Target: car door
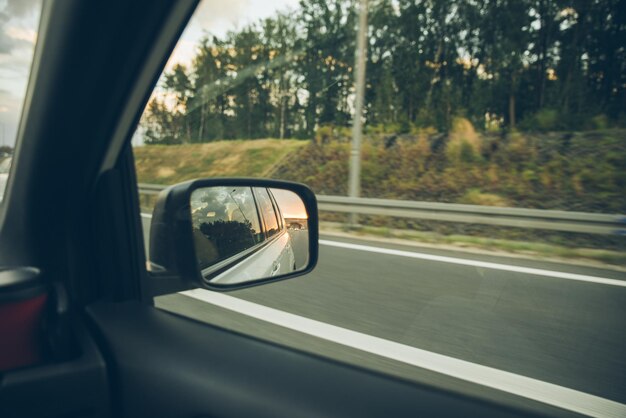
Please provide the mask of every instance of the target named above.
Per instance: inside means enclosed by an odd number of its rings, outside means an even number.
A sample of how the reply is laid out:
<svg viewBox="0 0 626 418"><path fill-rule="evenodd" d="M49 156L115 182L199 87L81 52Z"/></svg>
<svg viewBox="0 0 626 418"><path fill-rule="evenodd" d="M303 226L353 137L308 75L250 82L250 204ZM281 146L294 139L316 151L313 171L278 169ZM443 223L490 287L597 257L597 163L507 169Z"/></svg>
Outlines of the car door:
<svg viewBox="0 0 626 418"><path fill-rule="evenodd" d="M195 249L204 276L216 284L230 284L243 283L263 277L274 277L296 271L295 260L291 242L291 235L285 231L284 224L276 202L265 188L239 187L230 188L217 187L209 189L201 189L191 194L192 221Z"/></svg>
<svg viewBox="0 0 626 418"><path fill-rule="evenodd" d="M268 246L267 261L271 260L271 266L267 273L271 276L276 276L281 274L285 274L294 270L295 261L292 247L290 234L285 231L281 215L277 205L269 189L259 188L255 188L255 193L259 210L263 220L270 244Z"/></svg>
<svg viewBox="0 0 626 418"><path fill-rule="evenodd" d="M294 242L298 238L294 232L287 229L285 219L283 213L283 209L281 209L280 205L271 189L267 189L272 200L279 223L280 229L286 236L285 244L281 253L281 269L280 274L285 274L298 269L298 262L295 254L297 250L294 246ZM300 265L306 265L306 261L300 261ZM304 242L306 234L300 234L305 236L301 238ZM278 192L283 192L279 190Z"/></svg>
<svg viewBox="0 0 626 418"><path fill-rule="evenodd" d="M52 338L54 349L42 362L17 369L3 370L0 386L0 416L58 417L115 416L121 417L278 416L516 416L542 413L561 414L561 410L507 395L485 397L465 388L441 384L436 378L412 383L251 337L155 308L152 290L155 278L147 270L130 139L144 104L195 5L196 1L131 1L89 2L69 0L45 2L13 167L0 217L0 262L4 268L29 268L50 290L52 302L46 312L44 335Z"/></svg>

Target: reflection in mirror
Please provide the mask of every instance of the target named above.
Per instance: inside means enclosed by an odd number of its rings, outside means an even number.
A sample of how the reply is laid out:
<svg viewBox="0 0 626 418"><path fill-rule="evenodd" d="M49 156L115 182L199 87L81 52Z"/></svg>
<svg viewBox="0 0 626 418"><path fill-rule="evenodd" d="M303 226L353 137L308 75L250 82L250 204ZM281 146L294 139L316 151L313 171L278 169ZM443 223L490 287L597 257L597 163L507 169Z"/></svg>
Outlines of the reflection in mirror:
<svg viewBox="0 0 626 418"><path fill-rule="evenodd" d="M190 204L194 242L198 266L204 278L212 285L240 284L265 279L273 278L305 269L309 261L309 249L308 218L304 204L298 195L288 190L253 187L233 187L220 186L200 188L191 193Z"/></svg>

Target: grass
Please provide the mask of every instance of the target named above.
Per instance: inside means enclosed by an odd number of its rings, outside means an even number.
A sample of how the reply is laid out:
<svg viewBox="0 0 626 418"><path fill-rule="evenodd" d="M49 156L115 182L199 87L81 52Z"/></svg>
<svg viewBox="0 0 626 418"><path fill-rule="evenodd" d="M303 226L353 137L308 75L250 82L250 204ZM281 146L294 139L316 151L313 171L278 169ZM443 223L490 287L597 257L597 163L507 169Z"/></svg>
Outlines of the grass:
<svg viewBox="0 0 626 418"><path fill-rule="evenodd" d="M203 144L160 146L156 145L134 148L138 182L168 185L195 178L237 176L264 177L278 177L310 183L319 191L326 192L335 190L331 186L341 180L341 184L345 183L340 170L332 163L337 162L337 155L331 153L321 161L313 160L307 164L302 159L308 155L303 152L309 141L268 139L219 141ZM417 231L408 228L402 229L384 227L364 227L351 233L383 237L428 244L470 248L491 251L501 251L535 257L556 258L597 262L626 267L626 253L612 250L591 248L595 241L589 240L570 242L536 242L542 239L524 230L517 236L499 234L500 238L486 238L497 234L487 229L482 237L458 234ZM464 203L469 203L499 206L512 204L500 194L484 192L478 188L468 188L462 198ZM321 170L305 171L286 176L276 169L292 164L302 170L315 164L322 166ZM150 212L154 204L155 196L142 196L141 206L144 211ZM334 230L345 232L346 227L335 223ZM334 148L326 146L326 151ZM330 182L326 188L324 181ZM394 185L386 185L386 190ZM371 181L375 185L381 182Z"/></svg>
<svg viewBox="0 0 626 418"><path fill-rule="evenodd" d="M365 237L382 237L408 241L414 243L423 243L433 245L442 245L481 250L504 252L536 258L555 259L565 259L586 262L591 262L624 267L626 266L626 253L608 250L584 248L571 248L550 244L527 241L520 241L460 235L446 235L428 232L394 229L386 227L363 226L357 229L350 228L344 224L329 222L322 222L319 229L327 232L342 232Z"/></svg>
<svg viewBox="0 0 626 418"><path fill-rule="evenodd" d="M148 183L169 185L196 178L211 177L270 177L279 163L306 145L307 141L292 140L262 139L260 140L243 140L219 141L203 144L169 145L153 145L134 148L134 152L138 181L142 183Z"/></svg>

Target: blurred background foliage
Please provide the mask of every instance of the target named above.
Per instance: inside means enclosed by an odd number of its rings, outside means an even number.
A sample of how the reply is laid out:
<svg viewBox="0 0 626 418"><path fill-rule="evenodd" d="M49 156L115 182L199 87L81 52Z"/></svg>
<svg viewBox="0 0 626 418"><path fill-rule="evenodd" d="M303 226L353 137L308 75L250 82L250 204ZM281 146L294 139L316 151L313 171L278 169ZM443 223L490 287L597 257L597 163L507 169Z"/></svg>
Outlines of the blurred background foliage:
<svg viewBox="0 0 626 418"><path fill-rule="evenodd" d="M371 197L601 212L626 213L626 0L414 0L371 0L369 16L365 119L365 142L362 152L362 195ZM176 65L162 77L141 121L144 144L192 146L197 143L221 144L226 140L273 138L306 139L302 146L253 172L304 182L321 194L346 195L352 106L356 15L356 0L301 0L298 8L255 23L221 37L207 35L198 46L191 66ZM205 174L216 160L208 157L204 168L195 169L190 159L178 163L184 170L172 166L169 177L158 171L147 177L151 182ZM254 165L253 153L239 159L233 147L227 154L239 169ZM138 167L162 166L141 157L151 154L138 152ZM155 152L165 158L163 149Z"/></svg>
<svg viewBox="0 0 626 418"><path fill-rule="evenodd" d="M467 120L455 121L454 127L446 137L437 133L426 133L394 135L369 133L363 146L362 173L362 196L367 197L488 205L614 213L626 213L626 129L579 132L526 133L514 132L505 135L475 132ZM317 137L316 141L301 149L295 157L284 160L272 173L274 177L304 182L320 194L347 195L349 138L336 133Z"/></svg>
<svg viewBox="0 0 626 418"><path fill-rule="evenodd" d="M605 129L626 126L626 0L414 0L370 0L366 103L363 115L369 132L403 134L426 130L448 133L459 116L465 118L479 131L496 132L517 130L538 132ZM208 34L198 46L191 66L177 65L163 76L142 120L144 142L166 144L206 142L218 139L290 138L313 139L323 126L348 127L352 120L353 79L356 15L356 0L301 0L300 7L217 37ZM469 147L460 143L451 152L469 157ZM476 154L474 139L467 137L466 141Z"/></svg>

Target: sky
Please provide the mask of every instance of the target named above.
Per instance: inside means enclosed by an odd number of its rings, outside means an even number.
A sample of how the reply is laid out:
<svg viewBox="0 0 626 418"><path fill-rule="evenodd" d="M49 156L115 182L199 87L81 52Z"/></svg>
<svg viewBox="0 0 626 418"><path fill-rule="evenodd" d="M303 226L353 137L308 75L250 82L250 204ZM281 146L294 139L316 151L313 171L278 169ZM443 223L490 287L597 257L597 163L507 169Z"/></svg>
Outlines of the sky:
<svg viewBox="0 0 626 418"><path fill-rule="evenodd" d="M34 46L36 39L41 4L40 0L0 0L0 145L13 145L27 83Z"/></svg>
<svg viewBox="0 0 626 418"><path fill-rule="evenodd" d="M240 29L246 25L274 15L279 11L292 10L298 7L299 0L202 0L178 43L166 67L171 67L175 63L190 64L198 41L207 33L219 36L225 35L228 31Z"/></svg>
<svg viewBox="0 0 626 418"><path fill-rule="evenodd" d="M282 189L276 189L272 188L271 190L279 206L284 218L292 218L307 219L308 217L303 201L298 195L293 192Z"/></svg>
<svg viewBox="0 0 626 418"><path fill-rule="evenodd" d="M0 0L0 146L5 145L13 146L15 139L28 79L37 34L41 5L41 0ZM220 37L230 30L236 30L248 24L273 15L278 11L291 10L297 8L299 0L202 0L177 45L166 67L169 68L178 62L188 65L193 57L196 44L207 32Z"/></svg>

